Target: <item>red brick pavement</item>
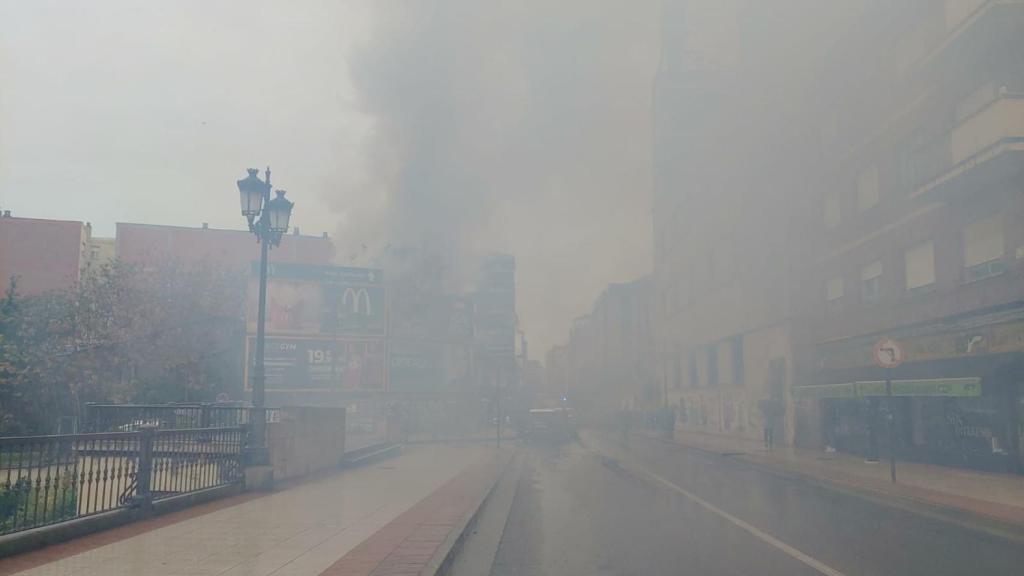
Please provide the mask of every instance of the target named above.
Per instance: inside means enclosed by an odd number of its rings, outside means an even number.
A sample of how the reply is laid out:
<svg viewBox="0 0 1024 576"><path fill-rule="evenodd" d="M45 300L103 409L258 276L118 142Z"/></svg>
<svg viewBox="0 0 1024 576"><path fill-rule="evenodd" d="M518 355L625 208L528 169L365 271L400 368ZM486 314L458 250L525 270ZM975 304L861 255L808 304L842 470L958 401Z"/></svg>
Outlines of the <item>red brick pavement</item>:
<svg viewBox="0 0 1024 576"><path fill-rule="evenodd" d="M499 467L494 460L487 458L446 483L356 547L321 574L321 576L408 576L420 574L448 536L466 518L474 512L476 505L493 483Z"/></svg>

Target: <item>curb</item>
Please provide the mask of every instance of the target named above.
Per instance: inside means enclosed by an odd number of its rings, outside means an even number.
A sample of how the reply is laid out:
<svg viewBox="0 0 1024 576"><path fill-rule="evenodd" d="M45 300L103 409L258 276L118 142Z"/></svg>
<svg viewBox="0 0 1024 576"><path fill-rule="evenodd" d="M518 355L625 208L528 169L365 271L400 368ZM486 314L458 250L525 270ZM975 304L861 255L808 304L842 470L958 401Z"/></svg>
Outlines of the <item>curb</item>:
<svg viewBox="0 0 1024 576"><path fill-rule="evenodd" d="M655 441L719 458L728 458L743 465L783 478L834 491L933 519L984 532L988 534L1019 543L1024 543L1024 525L1004 520L990 515L903 494L895 494L869 487L852 484L750 459L745 452L729 451L725 452L669 439L646 437Z"/></svg>
<svg viewBox="0 0 1024 576"><path fill-rule="evenodd" d="M475 525L483 509L492 496L499 481L506 472L515 455L514 451L506 456L502 455L503 460L489 487L473 508L448 535L421 571L419 576L440 576L448 573L454 560L471 530Z"/></svg>
<svg viewBox="0 0 1024 576"><path fill-rule="evenodd" d="M344 453L339 463L339 468L344 469L353 468L379 460L395 456L400 454L402 450L402 444L396 443L380 443L367 446Z"/></svg>

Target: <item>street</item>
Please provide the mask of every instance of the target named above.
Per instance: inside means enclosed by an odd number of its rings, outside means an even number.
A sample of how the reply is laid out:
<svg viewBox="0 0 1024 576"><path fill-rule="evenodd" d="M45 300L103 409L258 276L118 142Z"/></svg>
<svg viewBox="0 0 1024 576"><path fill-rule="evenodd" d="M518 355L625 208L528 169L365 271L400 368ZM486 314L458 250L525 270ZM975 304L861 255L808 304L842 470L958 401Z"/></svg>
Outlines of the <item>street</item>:
<svg viewBox="0 0 1024 576"><path fill-rule="evenodd" d="M789 575L807 574L850 575L860 574L925 575L950 574L1016 574L1024 563L1024 545L983 532L878 504L855 496L777 476L725 456L704 453L644 437L630 438L628 456L617 441L591 434L564 446L531 446L527 448L511 508L491 570L493 576L576 575L728 574Z"/></svg>

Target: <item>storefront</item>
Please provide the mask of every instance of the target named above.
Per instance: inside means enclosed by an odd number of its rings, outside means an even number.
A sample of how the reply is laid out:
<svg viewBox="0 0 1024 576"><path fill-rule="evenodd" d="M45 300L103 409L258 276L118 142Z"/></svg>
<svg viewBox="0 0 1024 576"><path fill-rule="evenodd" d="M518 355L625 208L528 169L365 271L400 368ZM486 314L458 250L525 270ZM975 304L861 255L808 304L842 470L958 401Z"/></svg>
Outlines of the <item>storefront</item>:
<svg viewBox="0 0 1024 576"><path fill-rule="evenodd" d="M819 366L811 381L794 388L795 404L804 429L815 430L817 445L872 458L886 458L893 448L900 459L983 470L1021 473L1024 460L1024 321L985 322L991 318L978 317L906 331L895 335L907 351L907 363L888 371L871 365L869 354L874 336L819 346ZM888 417L891 412L894 424L893 447L888 444ZM886 378L892 381L892 397L886 394Z"/></svg>

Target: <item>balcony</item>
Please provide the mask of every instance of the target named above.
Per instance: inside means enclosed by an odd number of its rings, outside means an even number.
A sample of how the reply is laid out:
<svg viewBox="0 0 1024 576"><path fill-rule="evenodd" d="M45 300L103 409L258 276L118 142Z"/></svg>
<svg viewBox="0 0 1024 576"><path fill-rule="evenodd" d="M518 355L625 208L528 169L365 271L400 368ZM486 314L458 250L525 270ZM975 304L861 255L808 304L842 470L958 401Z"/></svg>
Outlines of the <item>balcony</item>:
<svg viewBox="0 0 1024 576"><path fill-rule="evenodd" d="M926 181L911 192L911 198L923 198L932 199L965 193L970 190L982 190L990 184L1006 180L1021 174L1021 161L1024 157L1024 94L1003 94L965 119L935 143L925 155L930 158L943 160L930 164L935 170Z"/></svg>
<svg viewBox="0 0 1024 576"><path fill-rule="evenodd" d="M923 56L915 67L921 72L932 75L941 73L955 63L968 63L978 61L994 46L1016 41L1024 16L1024 0L946 0L944 8L944 30L940 31L945 37Z"/></svg>

